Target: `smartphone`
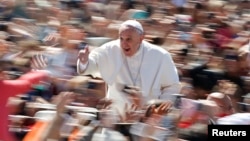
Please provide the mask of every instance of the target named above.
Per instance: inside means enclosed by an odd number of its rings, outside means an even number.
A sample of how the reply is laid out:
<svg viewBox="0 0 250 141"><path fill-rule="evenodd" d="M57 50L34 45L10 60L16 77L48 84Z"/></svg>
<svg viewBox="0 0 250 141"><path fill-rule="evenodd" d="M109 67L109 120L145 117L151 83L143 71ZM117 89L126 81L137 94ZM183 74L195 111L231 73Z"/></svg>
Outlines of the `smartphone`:
<svg viewBox="0 0 250 141"><path fill-rule="evenodd" d="M85 49L85 48L89 45L85 42L81 42L80 44L79 42L78 49L81 50Z"/></svg>

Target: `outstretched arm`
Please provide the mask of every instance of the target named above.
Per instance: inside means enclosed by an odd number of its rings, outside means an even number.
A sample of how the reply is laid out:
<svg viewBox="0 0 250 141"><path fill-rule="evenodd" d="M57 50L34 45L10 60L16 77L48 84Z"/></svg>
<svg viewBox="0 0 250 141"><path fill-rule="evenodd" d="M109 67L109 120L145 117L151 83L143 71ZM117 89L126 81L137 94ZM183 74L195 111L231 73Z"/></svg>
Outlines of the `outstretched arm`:
<svg viewBox="0 0 250 141"><path fill-rule="evenodd" d="M65 110L65 106L73 100L74 94L70 92L61 92L56 99L56 112L55 117L51 120L50 124L48 124L47 130L44 131L41 141L55 140L59 140L61 138L60 131L62 124L63 126L64 120L63 115Z"/></svg>

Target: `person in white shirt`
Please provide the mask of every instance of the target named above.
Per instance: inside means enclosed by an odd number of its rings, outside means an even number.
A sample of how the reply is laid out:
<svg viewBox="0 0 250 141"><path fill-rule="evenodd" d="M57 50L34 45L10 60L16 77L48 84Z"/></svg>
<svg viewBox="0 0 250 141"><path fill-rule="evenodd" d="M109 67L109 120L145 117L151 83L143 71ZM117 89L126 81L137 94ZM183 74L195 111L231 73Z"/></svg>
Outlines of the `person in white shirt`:
<svg viewBox="0 0 250 141"><path fill-rule="evenodd" d="M61 33L60 38L62 46L62 49L52 53L52 55L50 54L46 56L48 64L46 68L52 75L53 76L63 78L68 78L68 76L72 76L75 75L75 67L77 59L78 49L78 47L79 43L83 41L85 36L85 34L83 30L77 27L69 26L71 25L66 25L65 28L65 33Z"/></svg>
<svg viewBox="0 0 250 141"><path fill-rule="evenodd" d="M169 52L168 52L162 48L144 41L144 33L142 25L137 20L127 20L120 25L119 32L119 39L106 43L100 47L93 49L90 53L88 47L80 51L77 64L77 70L79 74L97 76L101 77L108 85L107 98L109 98L114 102L111 104L123 113L126 105L132 103L126 94L121 90L123 86L131 86L140 88L141 98L143 99L144 103L152 99L162 99L173 100L170 94L179 93L180 89L180 85L179 78L176 67Z"/></svg>

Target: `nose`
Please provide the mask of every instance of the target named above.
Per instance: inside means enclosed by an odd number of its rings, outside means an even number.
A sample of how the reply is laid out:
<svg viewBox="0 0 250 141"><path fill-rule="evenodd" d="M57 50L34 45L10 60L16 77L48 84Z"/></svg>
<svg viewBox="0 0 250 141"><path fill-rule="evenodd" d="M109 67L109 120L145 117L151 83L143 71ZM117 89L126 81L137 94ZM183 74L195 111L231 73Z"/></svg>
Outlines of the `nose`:
<svg viewBox="0 0 250 141"><path fill-rule="evenodd" d="M126 47L128 45L126 41L122 40L121 39L121 43L120 41L122 47Z"/></svg>

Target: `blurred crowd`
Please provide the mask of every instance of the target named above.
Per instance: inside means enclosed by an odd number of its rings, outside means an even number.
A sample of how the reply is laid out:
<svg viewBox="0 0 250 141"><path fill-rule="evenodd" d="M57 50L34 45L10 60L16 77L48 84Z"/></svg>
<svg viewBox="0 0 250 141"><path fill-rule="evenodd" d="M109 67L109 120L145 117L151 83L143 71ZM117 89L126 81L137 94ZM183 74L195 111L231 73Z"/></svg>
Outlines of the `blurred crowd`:
<svg viewBox="0 0 250 141"><path fill-rule="evenodd" d="M207 139L207 124L230 124L245 125L250 124L250 76L249 72L250 62L250 0L244 0L0 0L0 89L1 98L0 106L2 126L0 136L0 141L42 141L46 140L88 141L95 140L134 141L197 140L201 141ZM146 106L139 109L135 107L126 107L127 115L121 116L108 108L112 102L105 97L107 86L101 77L95 77L87 75L78 75L77 70L78 51L86 44L92 49L96 48L107 42L118 38L118 27L124 20L135 19L141 23L145 32L145 40L167 50L171 55L177 68L182 88L179 94L172 94L176 100L164 105L167 111L161 111L163 100L148 101ZM140 97L132 96L136 105ZM2 129L7 131L2 133Z"/></svg>

